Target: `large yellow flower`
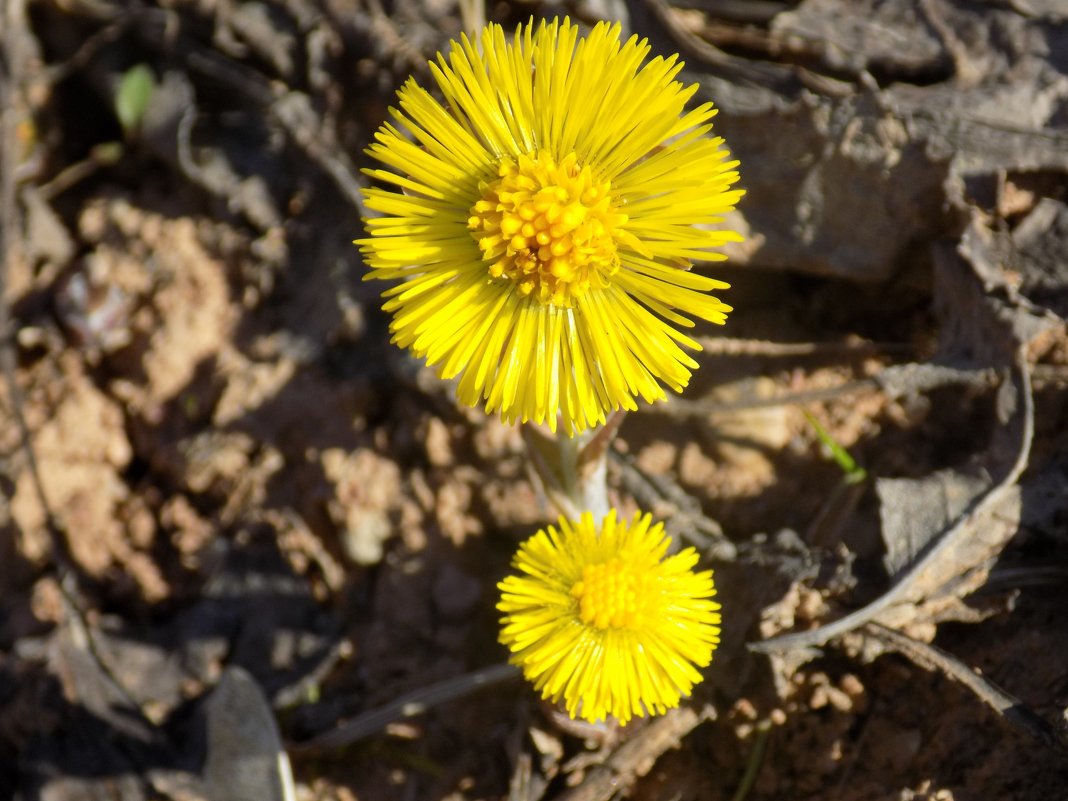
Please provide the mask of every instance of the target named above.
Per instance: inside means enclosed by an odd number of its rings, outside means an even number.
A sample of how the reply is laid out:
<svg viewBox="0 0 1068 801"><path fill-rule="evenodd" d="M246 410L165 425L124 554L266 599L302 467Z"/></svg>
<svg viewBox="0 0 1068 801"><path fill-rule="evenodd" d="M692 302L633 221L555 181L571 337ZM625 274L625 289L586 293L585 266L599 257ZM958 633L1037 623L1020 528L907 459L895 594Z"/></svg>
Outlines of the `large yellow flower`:
<svg viewBox="0 0 1068 801"><path fill-rule="evenodd" d="M617 521L614 509L598 529L588 512L575 524L561 517L559 529L551 526L524 542L513 561L520 574L507 577L499 585L503 597L497 608L503 613L501 640L512 652L512 659L546 699L564 702L569 715L596 722L610 714L625 723L633 716L661 713L677 705L702 678L695 666L708 666L719 639L720 605L711 599L715 594L711 571L693 573L698 557L692 547L664 559L669 542L661 524L651 525L650 515L637 514L629 521Z"/></svg>
<svg viewBox="0 0 1068 801"><path fill-rule="evenodd" d="M700 347L678 329L693 326L694 317L721 324L731 308L708 293L727 284L690 271L691 261L723 258L710 249L741 238L735 232L713 229L743 194L730 188L739 177L721 139L708 136L715 111L710 103L684 110L697 88L674 81L682 66L675 56L646 60L648 44L633 37L621 44L619 24L599 23L585 39L568 20L519 27L511 44L500 26L490 25L481 33L480 48L464 37L430 66L446 105L410 79L398 93L400 109L390 109L397 125L384 123L368 153L391 169L368 169L367 174L397 189L366 188L366 205L385 216L365 220L370 237L358 241L373 278L401 281L385 293L394 341L437 367L444 378L459 377L458 396L463 403L500 411L504 420L546 422L555 430L558 416L569 434L603 422L608 411L665 398L663 384L681 392L697 363L679 346Z"/></svg>

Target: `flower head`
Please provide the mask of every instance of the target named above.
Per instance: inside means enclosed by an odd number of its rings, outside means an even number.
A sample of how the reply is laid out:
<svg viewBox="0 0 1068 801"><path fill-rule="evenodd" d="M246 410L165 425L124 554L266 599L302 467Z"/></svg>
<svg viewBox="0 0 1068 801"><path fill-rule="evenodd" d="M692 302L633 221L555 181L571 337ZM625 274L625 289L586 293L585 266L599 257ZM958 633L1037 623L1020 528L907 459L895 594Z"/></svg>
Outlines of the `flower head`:
<svg viewBox="0 0 1068 801"><path fill-rule="evenodd" d="M598 528L588 512L577 523L561 518L559 529L549 526L522 544L513 562L520 575L511 575L498 584L503 596L497 608L503 613L501 640L512 652L512 659L546 699L564 702L569 715L596 722L611 714L625 723L633 716L662 712L677 705L702 678L695 666L706 667L719 640L720 605L711 599L715 593L711 571L692 572L699 558L692 548L664 558L669 542L661 524L651 525L650 515L637 514L629 521L617 521L614 509Z"/></svg>
<svg viewBox="0 0 1068 801"><path fill-rule="evenodd" d="M731 308L708 293L727 284L690 271L691 261L724 258L711 250L740 236L714 227L743 194L731 188L738 176L721 139L708 136L715 111L710 102L685 110L697 88L674 81L682 66L677 57L646 59L650 49L645 40L620 41L620 26L600 22L585 39L568 20L518 27L511 43L500 26L490 25L481 34L480 47L465 37L429 66L445 102L444 106L411 78L399 92L399 109L390 109L396 124L384 124L367 152L389 169L369 169L367 174L397 189L366 188L366 205L384 216L366 220L369 236L358 241L373 278L400 280L385 293L394 341L437 366L444 378L458 377L460 401L498 411L506 421L546 422L554 431L559 417L569 434L603 422L608 411L665 398L664 385L681 392L697 363L682 349L700 346L679 330L694 326L693 317L722 324Z"/></svg>

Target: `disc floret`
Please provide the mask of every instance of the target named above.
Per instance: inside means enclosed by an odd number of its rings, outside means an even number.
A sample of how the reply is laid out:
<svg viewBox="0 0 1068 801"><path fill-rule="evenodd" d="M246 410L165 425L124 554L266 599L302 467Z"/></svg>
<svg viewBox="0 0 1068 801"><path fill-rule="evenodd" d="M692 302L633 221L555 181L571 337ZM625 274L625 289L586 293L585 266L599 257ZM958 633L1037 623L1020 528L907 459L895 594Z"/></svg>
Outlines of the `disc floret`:
<svg viewBox="0 0 1068 801"><path fill-rule="evenodd" d="M642 625L652 593L650 586L650 576L635 570L617 557L604 563L587 565L583 568L582 577L571 589L571 595L579 602L579 615L582 622L600 629L616 628L633 628Z"/></svg>
<svg viewBox="0 0 1068 801"><path fill-rule="evenodd" d="M571 307L576 295L607 287L610 279L621 267L615 237L628 218L614 207L610 182L597 180L589 166L580 166L573 152L557 163L549 152L544 151L503 160L498 167L498 179L480 185L481 197L472 207L468 225L479 246L491 277L513 280L522 296L529 296L543 304Z"/></svg>

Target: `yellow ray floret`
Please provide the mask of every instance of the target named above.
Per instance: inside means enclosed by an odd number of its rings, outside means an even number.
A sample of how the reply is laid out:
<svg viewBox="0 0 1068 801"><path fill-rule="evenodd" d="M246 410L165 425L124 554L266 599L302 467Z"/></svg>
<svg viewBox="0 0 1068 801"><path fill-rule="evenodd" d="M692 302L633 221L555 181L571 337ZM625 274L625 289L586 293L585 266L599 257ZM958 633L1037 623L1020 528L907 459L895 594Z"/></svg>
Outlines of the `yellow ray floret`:
<svg viewBox="0 0 1068 801"><path fill-rule="evenodd" d="M535 421L573 433L604 422L610 411L665 398L665 387L680 392L697 364L684 350L698 345L678 329L693 327L695 318L722 324L731 308L709 293L728 285L690 271L691 261L722 259L713 249L742 237L716 227L741 198L736 167L721 139L711 136L712 104L685 109L696 88L675 81L682 66L677 57L648 59L649 46L635 36L621 43L619 24L598 23L586 38L567 20L519 26L510 42L499 25L484 29L478 47L465 36L430 65L443 103L410 79L399 92L399 107L390 110L396 124L384 124L367 153L385 166L366 173L384 186L363 190L367 207L383 216L366 219L368 236L358 241L371 277L399 282L385 293L394 341L436 366L444 378L457 378L460 401L499 412L506 421Z"/></svg>
<svg viewBox="0 0 1068 801"><path fill-rule="evenodd" d="M669 542L661 524L651 525L650 515L638 513L629 521L617 521L614 509L598 527L588 512L577 523L561 518L559 529L551 526L524 542L513 561L518 574L507 577L498 585L502 595L498 608L503 614L501 640L512 651L512 658L544 698L563 703L570 715L594 722L611 715L625 723L632 717L660 713L677 706L702 677L696 668L708 666L719 639L720 616L711 571L692 572L699 558L693 548L665 557Z"/></svg>

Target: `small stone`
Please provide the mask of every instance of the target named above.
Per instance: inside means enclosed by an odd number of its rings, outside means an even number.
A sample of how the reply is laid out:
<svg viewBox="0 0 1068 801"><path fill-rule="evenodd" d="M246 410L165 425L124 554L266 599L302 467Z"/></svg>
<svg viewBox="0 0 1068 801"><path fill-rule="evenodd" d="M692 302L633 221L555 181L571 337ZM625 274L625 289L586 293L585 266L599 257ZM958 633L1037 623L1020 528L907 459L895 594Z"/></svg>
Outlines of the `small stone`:
<svg viewBox="0 0 1068 801"><path fill-rule="evenodd" d="M381 561L384 551L383 543L391 535L391 526L387 515L380 510L370 509L350 508L346 516L347 526L342 535L342 543L347 556L355 563L361 565L373 565Z"/></svg>

